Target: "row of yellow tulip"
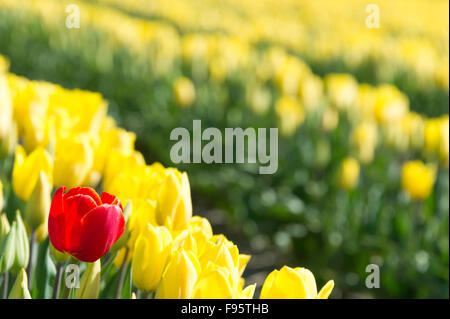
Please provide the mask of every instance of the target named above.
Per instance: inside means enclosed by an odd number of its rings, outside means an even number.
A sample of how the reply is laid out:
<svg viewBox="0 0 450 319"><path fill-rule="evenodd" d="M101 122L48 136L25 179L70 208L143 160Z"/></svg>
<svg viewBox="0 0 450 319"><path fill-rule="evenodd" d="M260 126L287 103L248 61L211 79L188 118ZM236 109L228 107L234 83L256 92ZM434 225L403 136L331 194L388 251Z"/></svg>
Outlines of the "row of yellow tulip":
<svg viewBox="0 0 450 319"><path fill-rule="evenodd" d="M375 59L380 66L379 73L385 73L386 80L395 69L391 66L401 65L414 72L421 83L432 79L438 86L448 90L449 80L448 67L449 63L448 54L448 1L392 1L382 0L375 3L379 11L380 28L370 28L365 24L370 14L374 14L373 3L368 11L368 4L359 1L349 0L339 2L326 0L316 1L276 1L272 0L244 2L232 0L222 1L219 6L217 1L185 1L171 0L149 4L146 0L136 0L124 2L117 0L96 0L99 3L166 19L183 30L193 31L220 32L235 36L247 43L256 44L264 41L283 46L313 60L324 61L341 58L350 67L358 65L366 59Z"/></svg>
<svg viewBox="0 0 450 319"><path fill-rule="evenodd" d="M156 61L150 65L155 66L157 73L164 74L172 67L175 59L180 57L192 67L192 77L196 80L209 75L214 81L222 81L230 74L238 70L249 76L246 80L247 104L256 114L266 114L272 101L275 97L275 111L278 116L281 130L284 135L292 135L303 122L306 114L324 104L332 107L321 108L324 130L330 130L337 126L339 119L338 111L351 109L351 117L356 118L353 122L355 128L352 137L360 161L367 163L372 159L378 139L378 127L382 127L388 142L402 151L424 148L427 153L434 152L448 167L448 115L434 119L427 119L418 114L409 111L409 102L407 97L395 87L391 85L383 85L376 87L358 83L350 74L331 74L322 79L313 74L308 65L297 57L280 48L274 47L258 52L248 43L236 35L222 35L193 33L180 36L173 27L165 23L148 21L127 16L116 10L103 8L100 15L98 7L81 3L80 10L83 15L83 25L93 26L111 35L114 40L136 50L143 59L150 58ZM39 3L27 2L21 9L27 8L42 15L45 22L55 26L63 21L65 16L64 7L69 3L46 0ZM174 82L174 96L180 106L187 106L193 103L195 96L195 88L188 78L181 78ZM272 82L279 90L279 96L266 86ZM4 0L4 5L15 7L18 3ZM34 142L26 140L25 145ZM117 21L121 21L119 29Z"/></svg>
<svg viewBox="0 0 450 319"><path fill-rule="evenodd" d="M15 156L11 182L15 195L25 202L24 221L28 229L36 231L38 242L46 238L51 188L61 186L95 186L101 181L104 190L119 197L121 201L132 205L125 232L113 248L120 251L114 262L119 265L125 262L131 262L133 284L144 292L156 291L156 298L253 298L255 285L244 286L243 272L251 256L239 252L238 247L222 235L214 235L210 223L204 218L193 215L188 175L173 168L164 168L159 162L148 166L140 153L134 149L135 135L116 126L112 118L107 115L107 104L100 94L78 90L69 90L47 82L32 81L7 73L7 61L0 57L0 111L2 122L0 139L4 154L15 152ZM333 281L328 282L318 293L313 274L305 268L284 267L271 273L264 284L261 298L327 298L333 287ZM98 261L88 266L82 279L83 293L77 297L98 297L100 265ZM26 259L15 272L19 275L9 297L31 297L26 288L26 273L19 270L29 264ZM0 242L7 237L11 230L7 218L2 214L2 230ZM55 258L59 261L67 258L54 251ZM16 220L22 221L19 213Z"/></svg>

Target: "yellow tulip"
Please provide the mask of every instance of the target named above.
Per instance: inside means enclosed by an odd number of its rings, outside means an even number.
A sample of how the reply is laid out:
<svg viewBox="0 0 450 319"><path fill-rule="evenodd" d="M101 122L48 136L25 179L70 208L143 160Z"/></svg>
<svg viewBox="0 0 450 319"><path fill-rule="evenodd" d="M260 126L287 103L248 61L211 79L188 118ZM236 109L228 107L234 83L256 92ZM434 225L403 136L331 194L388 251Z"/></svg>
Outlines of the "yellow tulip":
<svg viewBox="0 0 450 319"><path fill-rule="evenodd" d="M46 177L51 184L53 171L53 162L48 152L40 146L27 156L24 149L21 145L18 145L16 149L14 164L12 175L12 183L15 194L24 201L28 201L38 181L41 171Z"/></svg>
<svg viewBox="0 0 450 319"><path fill-rule="evenodd" d="M357 151L358 157L361 162L366 164L371 162L374 156L374 152L377 144L377 127L374 123L370 122L362 122L352 131L351 136L351 140L353 144Z"/></svg>
<svg viewBox="0 0 450 319"><path fill-rule="evenodd" d="M207 268L202 271L194 287L193 291L192 298L197 299L229 299L234 297L235 293L235 289L233 286L233 277L231 273L228 269L224 267L220 267L210 263Z"/></svg>
<svg viewBox="0 0 450 319"><path fill-rule="evenodd" d="M192 298L193 290L199 274L201 270L200 265L196 256L192 252L188 251L180 250L178 254L174 255L170 260L164 272L160 283L157 289L155 297L158 299L185 299Z"/></svg>
<svg viewBox="0 0 450 319"><path fill-rule="evenodd" d="M80 287L75 290L74 299L97 299L99 294L100 289L101 271L101 264L100 259L92 263L89 263L84 273L81 278L80 283Z"/></svg>
<svg viewBox="0 0 450 319"><path fill-rule="evenodd" d="M305 107L306 110L312 110L319 105L321 99L323 94L323 83L321 78L315 75L310 75L305 77L300 83L298 91L299 98L301 99L302 103Z"/></svg>
<svg viewBox="0 0 450 319"><path fill-rule="evenodd" d="M360 170L360 166L358 162L354 158L348 157L341 162L339 173L339 186L343 189L348 190L352 190L357 186L359 179Z"/></svg>
<svg viewBox="0 0 450 319"><path fill-rule="evenodd" d="M24 268L22 268L19 273L13 286L8 297L8 299L31 299L31 297L30 293L28 289L28 284L27 275Z"/></svg>
<svg viewBox="0 0 450 319"><path fill-rule="evenodd" d="M441 133L440 150L439 154L440 156L440 160L445 164L448 169L449 165L449 116L447 115L443 117L442 116L441 127Z"/></svg>
<svg viewBox="0 0 450 319"><path fill-rule="evenodd" d="M187 251L191 251L194 255L198 256L198 252L197 243L195 238L192 234L192 231L189 229L183 231L177 235L176 236L172 244L172 254L177 254L180 249Z"/></svg>
<svg viewBox="0 0 450 319"><path fill-rule="evenodd" d="M303 107L300 102L295 98L291 96L283 96L276 101L275 110L277 115L280 123L281 134L285 136L289 136L295 133L296 129L304 122L305 117L305 113Z"/></svg>
<svg viewBox="0 0 450 319"><path fill-rule="evenodd" d="M128 190L130 185L124 185L119 182L119 186L115 186L114 182L118 176L123 176L127 178L131 175L135 180L136 178L135 173L139 171L143 167L145 167L145 160L142 154L138 151L134 151L130 153L126 153L119 150L112 150L106 160L104 169L103 174L103 190L116 194L121 200L125 200L120 195L120 191L124 192ZM127 199L131 199L130 195ZM133 193L136 194L134 190L133 189ZM115 192L117 189L119 192Z"/></svg>
<svg viewBox="0 0 450 319"><path fill-rule="evenodd" d="M185 77L180 77L175 80L173 87L173 93L176 101L179 106L183 107L187 107L191 105L194 101L195 99L195 89L194 85L190 79Z"/></svg>
<svg viewBox="0 0 450 319"><path fill-rule="evenodd" d="M279 270L275 270L268 275L263 285L260 297L262 299L327 299L331 292L334 286L334 281L332 280L328 281L324 287L318 292L314 275L308 269L299 267L295 268L284 266Z"/></svg>
<svg viewBox="0 0 450 319"><path fill-rule="evenodd" d="M401 180L402 188L405 192L409 194L412 199L416 200L420 200L425 199L429 196L432 191L436 175L436 166L429 164L428 165L418 160L405 163L402 168L402 173Z"/></svg>
<svg viewBox="0 0 450 319"><path fill-rule="evenodd" d="M199 260L202 268L206 267L208 263L212 262L218 266L226 268L231 272L232 272L234 277L236 278L238 274L239 258L239 254L237 246L235 245L228 247L224 241L216 243L209 241L204 251Z"/></svg>
<svg viewBox="0 0 450 319"><path fill-rule="evenodd" d="M11 124L13 117L13 109L10 92L7 79L5 75L8 68L9 64L1 55L0 57L0 115L1 113L0 122L0 143L5 140L10 133Z"/></svg>
<svg viewBox="0 0 450 319"><path fill-rule="evenodd" d="M125 154L131 154L134 150L134 144L136 137L135 133L127 131L121 128L113 127L101 131L99 135L92 135L91 144L94 153L93 166L84 183L86 185L97 185L104 171L105 165L112 150L116 150ZM110 125L105 121L104 125Z"/></svg>
<svg viewBox="0 0 450 319"><path fill-rule="evenodd" d="M15 150L17 145L18 139L18 129L17 125L15 121L14 120L11 124L9 131L4 139L0 139L0 156L8 156L14 153Z"/></svg>
<svg viewBox="0 0 450 319"><path fill-rule="evenodd" d="M141 199L136 199L132 201L133 203L133 208L128 221L127 226L127 231L130 235L128 241L128 248L132 251L134 250L136 241L141 234L147 230L149 224L156 226L155 213L155 207L156 205L154 201Z"/></svg>
<svg viewBox="0 0 450 319"><path fill-rule="evenodd" d="M193 216L190 221L188 227L192 236L195 240L196 244L197 252L200 255L204 250L207 242L213 235L213 233L211 225L207 219L199 216Z"/></svg>
<svg viewBox="0 0 450 319"><path fill-rule="evenodd" d="M330 107L327 107L324 111L322 115L322 126L323 130L327 132L335 129L339 123L339 115L338 111L334 108Z"/></svg>
<svg viewBox="0 0 450 319"><path fill-rule="evenodd" d="M67 114L67 118L71 119L70 131L74 134L84 132L98 133L105 117L107 112L107 104L100 93L87 91L78 89L69 90L56 85L54 92L49 98L49 113L63 113Z"/></svg>
<svg viewBox="0 0 450 319"><path fill-rule="evenodd" d="M441 128L440 124L441 120L438 118L434 118L436 119L428 119L425 121L424 132L424 147L426 151L431 152L435 152L439 151L440 144L441 138Z"/></svg>
<svg viewBox="0 0 450 319"><path fill-rule="evenodd" d="M57 115L49 113L48 114L49 98L54 91L56 86L50 83L33 81L26 84L26 90L24 90L24 97L20 97L22 105L16 108L15 105L15 112L17 110L15 117L19 125L20 136L22 136L25 149L29 152L40 146L45 147L48 145L55 132ZM66 116L64 124L60 124L58 128L64 128L68 126L66 122L70 120ZM60 129L56 131L60 134Z"/></svg>
<svg viewBox="0 0 450 319"><path fill-rule="evenodd" d="M39 174L39 177L35 187L29 199L26 204L24 212L24 220L27 225L33 230L39 228L42 224L46 223L50 209L52 185L51 185L47 176L42 170Z"/></svg>
<svg viewBox="0 0 450 319"><path fill-rule="evenodd" d="M0 213L0 244L9 232L11 228L7 217L5 213Z"/></svg>
<svg viewBox="0 0 450 319"><path fill-rule="evenodd" d="M336 108L340 110L350 108L348 107L353 106L356 101L358 90L358 84L356 80L352 75L348 74L329 74L324 78L324 82L327 94L331 102Z"/></svg>
<svg viewBox="0 0 450 319"><path fill-rule="evenodd" d="M162 226L158 227L155 227L148 223L147 226L137 239L133 255L132 264L132 277L134 285L139 289L147 292L154 291L158 286L168 257L169 257L172 239L171 235L167 228Z"/></svg>
<svg viewBox="0 0 450 319"><path fill-rule="evenodd" d="M93 163L93 151L89 141L88 135L80 134L58 139L55 146L54 175L54 182L55 186L65 186L69 188L80 186L85 179L92 167Z"/></svg>
<svg viewBox="0 0 450 319"><path fill-rule="evenodd" d="M374 115L377 122L381 124L385 124L401 119L404 115L408 113L409 109L409 102L408 98L393 85L382 85L376 88L376 99L374 107Z"/></svg>
<svg viewBox="0 0 450 319"><path fill-rule="evenodd" d="M159 225L163 225L172 230L180 230L186 228L192 216L192 206L189 181L186 173L182 173L172 169L168 169L167 176L158 196L156 208L156 219Z"/></svg>

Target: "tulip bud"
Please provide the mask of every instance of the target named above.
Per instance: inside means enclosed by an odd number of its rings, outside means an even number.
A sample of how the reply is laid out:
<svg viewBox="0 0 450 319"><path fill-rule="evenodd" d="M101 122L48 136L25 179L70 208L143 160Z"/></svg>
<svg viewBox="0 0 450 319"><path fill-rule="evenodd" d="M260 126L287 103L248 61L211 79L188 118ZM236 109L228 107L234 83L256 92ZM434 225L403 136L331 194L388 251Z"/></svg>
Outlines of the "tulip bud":
<svg viewBox="0 0 450 319"><path fill-rule="evenodd" d="M263 285L260 297L262 299L327 299L334 286L334 281L330 280L318 293L314 275L308 269L299 267L295 268L296 269L284 265L280 270L275 270L268 275Z"/></svg>
<svg viewBox="0 0 450 319"><path fill-rule="evenodd" d="M10 230L10 225L8 220L6 214L0 214L0 245L5 237L6 237Z"/></svg>
<svg viewBox="0 0 450 319"><path fill-rule="evenodd" d="M10 270L14 262L15 254L16 232L16 221L12 222L12 226L6 236L0 243L0 273L2 274Z"/></svg>
<svg viewBox="0 0 450 319"><path fill-rule="evenodd" d="M15 227L16 225L15 244L15 256L13 265L11 269L13 273L17 273L22 268L26 268L28 265L30 252L29 251L29 242L27 233L25 225L20 214L20 210L16 210L16 222Z"/></svg>
<svg viewBox="0 0 450 319"><path fill-rule="evenodd" d="M28 289L28 284L27 275L24 268L22 268L19 273L15 282L8 297L8 299L31 299L31 297L30 293Z"/></svg>
<svg viewBox="0 0 450 319"><path fill-rule="evenodd" d="M50 183L48 178L42 170L39 174L38 180L29 200L27 201L24 212L24 219L27 225L32 229L37 229L41 225L47 221L49 212L51 200L51 191L52 187Z"/></svg>
<svg viewBox="0 0 450 319"><path fill-rule="evenodd" d="M422 200L428 198L432 191L436 177L436 169L435 165L431 164L426 164L420 161L416 160L405 163L402 167L401 176L401 180L402 188L412 199L417 200Z"/></svg>
<svg viewBox="0 0 450 319"><path fill-rule="evenodd" d="M166 227L153 227L149 222L147 226L138 238L136 242L132 262L132 278L134 284L137 288L147 292L154 291L158 286L168 257L170 253L170 245L172 241L172 238L170 233Z"/></svg>
<svg viewBox="0 0 450 319"><path fill-rule="evenodd" d="M80 134L78 135L70 136L65 138L61 138L56 141L55 148L54 173L53 176L55 185L60 186L64 185L68 187L74 187L83 183L91 169L93 165L93 151L91 143L90 145L89 135L85 134Z"/></svg>
<svg viewBox="0 0 450 319"><path fill-rule="evenodd" d="M27 156L24 148L19 144L16 149L16 150L12 175L12 184L14 192L18 197L25 201L28 201L38 181L40 173L43 171L50 180L52 178L53 170L53 163L49 153L43 147L38 147Z"/></svg>
<svg viewBox="0 0 450 319"><path fill-rule="evenodd" d="M160 191L159 194L156 207L156 218L159 225L163 225L172 230L176 230L185 229L189 222L192 216L192 206L189 181L186 173L182 173L170 170Z"/></svg>
<svg viewBox="0 0 450 319"><path fill-rule="evenodd" d="M101 271L101 266L100 259L92 263L88 263L88 266L83 275L80 282L80 287L76 290L74 298L77 299L97 299L99 294L100 287Z"/></svg>
<svg viewBox="0 0 450 319"><path fill-rule="evenodd" d="M342 189L347 190L351 190L356 187L359 179L360 169L359 163L355 159L348 157L343 160L340 167L339 174L339 185Z"/></svg>
<svg viewBox="0 0 450 319"><path fill-rule="evenodd" d="M0 112L1 116L0 121L0 142L5 140L7 134L9 133L13 115L13 108L11 99L10 92L6 76L4 76L5 71L7 68L8 63L3 61L5 59L0 58L0 101Z"/></svg>
<svg viewBox="0 0 450 319"><path fill-rule="evenodd" d="M195 255L191 251L186 252L182 250L176 255L172 256L164 272L162 278L155 295L156 299L184 299L191 298L198 275L200 272L200 265Z"/></svg>
<svg viewBox="0 0 450 319"><path fill-rule="evenodd" d="M200 275L198 280L195 285L192 298L197 299L229 299L234 297L235 293L233 282L233 277L230 271L226 268L217 266L212 263L210 263L206 269L202 271Z"/></svg>
<svg viewBox="0 0 450 319"><path fill-rule="evenodd" d="M9 130L4 138L5 139L0 139L0 157L5 156L7 156L13 154L15 149L17 145L18 137L18 130L16 122L12 122Z"/></svg>
<svg viewBox="0 0 450 319"><path fill-rule="evenodd" d="M189 106L194 102L195 98L195 88L193 84L189 78L184 77L180 77L174 82L173 89L173 93L176 101L179 106L183 107L187 107Z"/></svg>

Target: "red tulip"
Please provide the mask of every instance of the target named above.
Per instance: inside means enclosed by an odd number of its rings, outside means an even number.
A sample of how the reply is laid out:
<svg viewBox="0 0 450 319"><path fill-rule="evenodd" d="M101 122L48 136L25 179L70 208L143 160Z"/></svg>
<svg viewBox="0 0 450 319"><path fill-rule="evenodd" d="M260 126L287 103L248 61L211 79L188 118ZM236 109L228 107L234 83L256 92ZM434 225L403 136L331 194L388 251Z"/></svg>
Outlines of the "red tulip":
<svg viewBox="0 0 450 319"><path fill-rule="evenodd" d="M57 190L52 200L48 223L48 231L50 240L55 249L61 252L65 252L82 261L87 262L93 262L97 260L107 253L111 247L120 237L124 231L125 223L122 204L117 197L105 192L102 193L100 198L92 188L80 187L73 188L64 194L65 189L64 185Z"/></svg>

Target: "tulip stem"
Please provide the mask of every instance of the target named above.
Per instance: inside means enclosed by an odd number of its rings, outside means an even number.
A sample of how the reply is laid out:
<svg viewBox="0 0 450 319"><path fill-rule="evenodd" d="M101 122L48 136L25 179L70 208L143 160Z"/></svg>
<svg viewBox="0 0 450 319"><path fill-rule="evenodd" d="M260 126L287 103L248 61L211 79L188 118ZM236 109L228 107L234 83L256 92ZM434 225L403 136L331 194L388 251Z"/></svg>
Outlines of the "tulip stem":
<svg viewBox="0 0 450 319"><path fill-rule="evenodd" d="M128 248L126 248L124 256L120 270L118 284L116 291L115 297L116 299L120 299L122 291L122 288L125 277L127 266L127 260L128 252Z"/></svg>
<svg viewBox="0 0 450 319"><path fill-rule="evenodd" d="M32 230L30 242L30 252L29 261L27 269L28 281L28 286L31 291L32 287L33 279L34 257L34 248L36 240L36 229Z"/></svg>
<svg viewBox="0 0 450 319"><path fill-rule="evenodd" d="M53 293L53 299L58 299L60 290L60 285L62 277L62 268L63 268L61 263L57 263L56 268L57 266L57 271L54 288Z"/></svg>
<svg viewBox="0 0 450 319"><path fill-rule="evenodd" d="M7 297L8 290L9 278L9 273L7 270L4 274L3 286L2 299L6 299Z"/></svg>

